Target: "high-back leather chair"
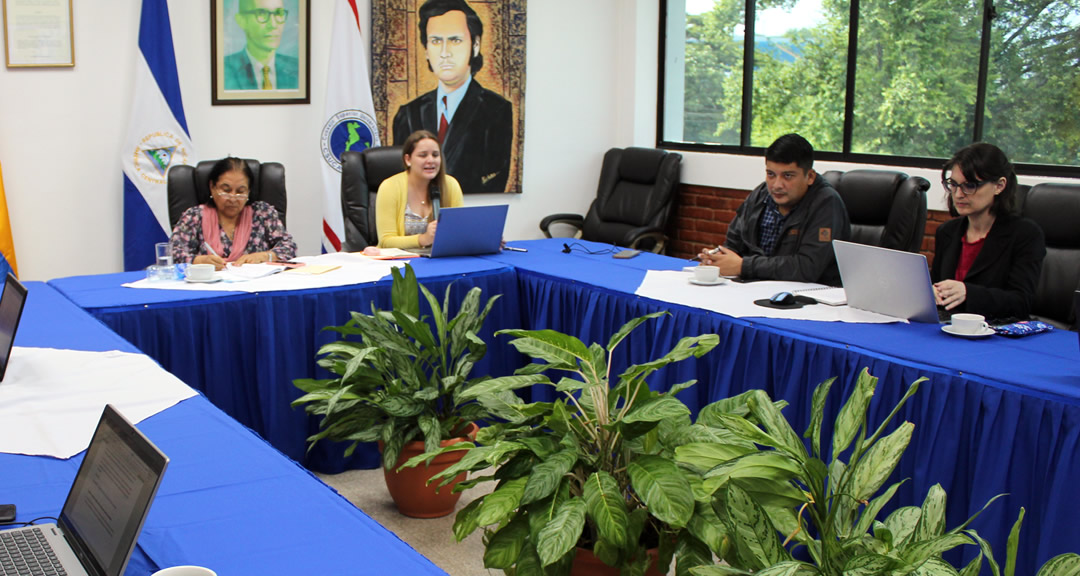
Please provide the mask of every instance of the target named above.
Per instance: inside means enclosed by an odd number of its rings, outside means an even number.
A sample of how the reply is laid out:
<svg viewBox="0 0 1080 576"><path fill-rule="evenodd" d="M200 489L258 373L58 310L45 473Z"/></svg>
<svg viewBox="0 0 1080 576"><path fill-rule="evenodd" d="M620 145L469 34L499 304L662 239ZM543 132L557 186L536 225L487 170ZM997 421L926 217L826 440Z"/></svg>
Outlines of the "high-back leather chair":
<svg viewBox="0 0 1080 576"><path fill-rule="evenodd" d="M1047 253L1045 258L1032 309L1033 315L1063 328L1077 328L1077 319L1074 301L1076 291L1080 288L1080 185L1072 184L1042 183L1033 186L1021 196L1022 204L1021 215L1036 222L1044 232Z"/></svg>
<svg viewBox="0 0 1080 576"><path fill-rule="evenodd" d="M196 166L180 165L173 166L169 171L167 177L167 192L170 227L174 227L185 211L195 205L207 203L210 198L209 175L217 160L200 161ZM248 202L260 200L268 203L276 208L284 225L286 218L287 198L285 182L285 171L282 164L275 162L262 163L253 159L244 159L253 173L254 181L249 183L250 192Z"/></svg>
<svg viewBox="0 0 1080 576"><path fill-rule="evenodd" d="M845 172L829 171L821 175L839 192L847 209L851 223L851 242L911 252L920 252L927 216L927 205L926 194L931 184L925 179L894 171L860 169Z"/></svg>
<svg viewBox="0 0 1080 576"><path fill-rule="evenodd" d="M405 167L402 156L402 146L383 146L366 149L362 152L348 151L342 153L341 199L344 218L345 236L341 250L349 252L359 251L369 246L376 246L378 242L375 208L376 196L380 184L387 178L403 171Z"/></svg>
<svg viewBox="0 0 1080 576"><path fill-rule="evenodd" d="M655 252L662 252L667 240L665 229L674 207L679 182L681 154L656 149L631 147L626 149L613 148L604 155L596 198L585 216L574 214L556 214L545 217L540 223L540 228L548 238L552 237L550 229L553 225L562 224L577 228L576 237L631 248L649 249Z"/></svg>

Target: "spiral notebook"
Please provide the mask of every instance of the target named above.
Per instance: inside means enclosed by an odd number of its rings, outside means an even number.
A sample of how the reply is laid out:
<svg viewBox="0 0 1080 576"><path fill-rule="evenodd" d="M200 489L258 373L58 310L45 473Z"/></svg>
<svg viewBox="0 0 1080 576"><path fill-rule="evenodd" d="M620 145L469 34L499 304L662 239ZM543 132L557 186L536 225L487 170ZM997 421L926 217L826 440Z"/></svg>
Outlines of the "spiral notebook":
<svg viewBox="0 0 1080 576"><path fill-rule="evenodd" d="M830 287L826 286L794 291L795 294L806 296L814 300L819 303L834 306L839 306L847 304L847 296L843 287Z"/></svg>

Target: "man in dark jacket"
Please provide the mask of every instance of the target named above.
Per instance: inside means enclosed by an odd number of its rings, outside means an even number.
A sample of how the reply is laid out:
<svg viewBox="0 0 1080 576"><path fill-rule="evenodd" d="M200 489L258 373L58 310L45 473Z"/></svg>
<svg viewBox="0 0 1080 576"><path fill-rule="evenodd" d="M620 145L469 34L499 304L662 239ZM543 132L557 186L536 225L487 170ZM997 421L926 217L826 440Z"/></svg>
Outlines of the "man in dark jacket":
<svg viewBox="0 0 1080 576"><path fill-rule="evenodd" d="M831 242L835 239L844 240L850 238L850 222L846 208L836 190L813 171L813 148L807 140L796 134L787 134L778 139L766 149L766 181L755 189L738 209L735 217L729 226L724 245L701 253L702 264L718 266L721 274L751 280L782 280L820 283L839 286L840 279Z"/></svg>

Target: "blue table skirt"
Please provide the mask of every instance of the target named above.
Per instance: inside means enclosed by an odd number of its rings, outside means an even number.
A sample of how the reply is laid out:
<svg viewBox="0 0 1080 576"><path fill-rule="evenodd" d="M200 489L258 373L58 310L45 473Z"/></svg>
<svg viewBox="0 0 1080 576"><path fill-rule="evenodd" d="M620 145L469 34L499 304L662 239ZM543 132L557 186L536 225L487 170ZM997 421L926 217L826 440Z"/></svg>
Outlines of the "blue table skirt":
<svg viewBox="0 0 1080 576"><path fill-rule="evenodd" d="M377 468L380 459L374 444L362 446L348 460L342 455L347 444L319 443L308 453L306 438L318 430L318 419L289 406L302 393L291 384L294 379L331 376L316 365L316 352L337 335L321 328L348 322L351 310L370 313L372 301L382 308L389 308L389 277L374 284L296 291L270 292L260 294L180 291L123 288L121 284L139 278L139 272L56 279L49 283L192 387L201 391L218 407L268 440L272 445L310 469L333 473L350 468ZM501 294L485 325L484 339L494 343L492 333L499 327L521 325L514 271L508 266L476 259L413 260L420 281L441 300L447 285L451 285L451 302L458 302L472 286L482 288L482 299ZM473 375L510 375L522 361L511 350L492 345L485 360L477 364Z"/></svg>
<svg viewBox="0 0 1080 576"><path fill-rule="evenodd" d="M800 435L808 427L813 387L831 377L837 377L829 398L826 421L832 421L864 366L881 379L869 413L872 427L882 422L913 381L924 376L929 378L901 412L896 423L907 420L916 424L912 441L891 482L908 479L894 498L895 505L919 505L932 485L941 484L948 494L948 527L959 525L998 493L1010 494L994 503L972 526L994 546L999 562L1004 560L1007 536L1021 506L1026 508L1017 574L1034 574L1038 566L1056 554L1080 551L1080 532L1074 524L1080 516L1080 500L1072 491L1080 482L1080 347L1076 333L1061 331L1014 340L996 336L986 340L963 340L943 334L937 325L911 324L868 325L754 318L741 319L635 296L633 292L647 269L680 269L688 262L645 253L631 260L613 260L610 255L562 254L562 241L528 242L528 259L511 252L488 258L515 265L528 329L558 329L586 342L606 342L613 330L634 317L664 309L671 314L640 328L614 357L616 369L665 354L682 337L714 332L720 336L720 346L704 358L668 366L650 384L661 391L694 378L698 384L679 395L695 412L708 403L756 388L790 404L783 412ZM533 390L534 399L552 399L550 388ZM976 556L976 547L965 547L964 561Z"/></svg>
<svg viewBox="0 0 1080 576"><path fill-rule="evenodd" d="M198 395L143 421L137 426L170 457L171 462L125 574L147 575L166 566L193 564L211 567L220 575L273 574L439 574L445 573L291 460L287 459L203 398ZM15 345L103 351L116 349L135 353L136 349L47 285L31 281L27 303ZM0 494L5 502L17 503L19 522L58 514L83 456L66 460L0 453Z"/></svg>

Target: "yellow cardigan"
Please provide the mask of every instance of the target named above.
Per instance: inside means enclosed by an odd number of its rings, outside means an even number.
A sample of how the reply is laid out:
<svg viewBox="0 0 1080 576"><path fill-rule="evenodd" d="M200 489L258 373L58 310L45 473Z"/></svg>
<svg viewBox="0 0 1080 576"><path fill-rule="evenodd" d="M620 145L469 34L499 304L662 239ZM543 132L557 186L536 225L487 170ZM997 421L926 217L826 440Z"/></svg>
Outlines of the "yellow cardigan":
<svg viewBox="0 0 1080 576"><path fill-rule="evenodd" d="M407 205L408 184L408 173L403 171L383 181L379 188L376 199L376 222L380 248L420 248L419 235L405 236L404 231L404 216ZM441 192L441 207L463 207L463 193L457 180L447 174L445 178L447 190Z"/></svg>

